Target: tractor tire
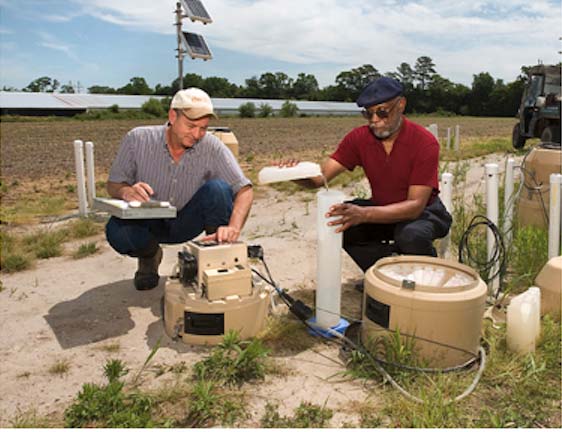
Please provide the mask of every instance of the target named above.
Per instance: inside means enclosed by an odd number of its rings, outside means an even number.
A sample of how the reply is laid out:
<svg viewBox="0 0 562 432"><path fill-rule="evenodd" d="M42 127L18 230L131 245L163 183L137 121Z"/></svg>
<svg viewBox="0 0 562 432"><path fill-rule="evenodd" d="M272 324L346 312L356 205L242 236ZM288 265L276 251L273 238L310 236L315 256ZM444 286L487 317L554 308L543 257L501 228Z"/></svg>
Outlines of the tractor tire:
<svg viewBox="0 0 562 432"><path fill-rule="evenodd" d="M541 142L548 142L559 143L561 142L560 127L551 125L547 127L542 131L541 136Z"/></svg>
<svg viewBox="0 0 562 432"><path fill-rule="evenodd" d="M513 128L512 135L512 144L515 149L520 149L524 147L526 141L526 137L522 136L520 132L520 123L516 123Z"/></svg>

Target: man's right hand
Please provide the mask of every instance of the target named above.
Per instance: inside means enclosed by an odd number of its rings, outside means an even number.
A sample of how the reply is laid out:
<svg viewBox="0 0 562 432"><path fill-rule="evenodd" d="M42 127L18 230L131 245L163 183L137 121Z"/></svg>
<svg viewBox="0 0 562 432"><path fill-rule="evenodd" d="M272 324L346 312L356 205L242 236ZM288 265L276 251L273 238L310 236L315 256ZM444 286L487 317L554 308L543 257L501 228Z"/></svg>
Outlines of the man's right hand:
<svg viewBox="0 0 562 432"><path fill-rule="evenodd" d="M128 202L133 201L139 201L144 202L148 201L154 192L150 185L143 182L139 182L131 186L124 187L122 190L122 199Z"/></svg>

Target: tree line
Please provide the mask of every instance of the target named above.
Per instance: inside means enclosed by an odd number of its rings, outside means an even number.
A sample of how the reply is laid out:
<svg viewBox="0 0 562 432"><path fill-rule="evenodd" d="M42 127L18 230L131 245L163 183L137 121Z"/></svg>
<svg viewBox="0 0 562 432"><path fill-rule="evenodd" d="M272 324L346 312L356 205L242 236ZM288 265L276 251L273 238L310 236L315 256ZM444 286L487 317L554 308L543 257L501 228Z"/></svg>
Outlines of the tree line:
<svg viewBox="0 0 562 432"><path fill-rule="evenodd" d="M522 66L519 76L513 82L507 83L500 79L494 79L489 72L482 72L474 75L471 86L455 83L437 73L435 64L430 57L420 56L413 67L404 61L394 71L382 73L373 65L367 64L341 72L336 76L334 84L321 88L314 74L299 73L295 79L282 72L268 72L246 79L244 85L237 85L222 77L215 76L204 78L198 74L188 73L183 78L183 88L198 87L208 92L212 97L331 101L354 102L361 91L370 81L384 75L395 78L403 84L408 102L407 111L413 113L448 113L462 115L485 116L512 116L516 114L524 87L528 78L526 73L530 66ZM179 88L178 77L168 85L158 84L152 89L143 77L132 77L125 86L119 88L97 85L88 88L89 93L98 94L153 95L172 96ZM21 91L73 93L76 91L72 83L62 85L55 79L48 77L42 77L33 81ZM8 91L17 89L3 88Z"/></svg>

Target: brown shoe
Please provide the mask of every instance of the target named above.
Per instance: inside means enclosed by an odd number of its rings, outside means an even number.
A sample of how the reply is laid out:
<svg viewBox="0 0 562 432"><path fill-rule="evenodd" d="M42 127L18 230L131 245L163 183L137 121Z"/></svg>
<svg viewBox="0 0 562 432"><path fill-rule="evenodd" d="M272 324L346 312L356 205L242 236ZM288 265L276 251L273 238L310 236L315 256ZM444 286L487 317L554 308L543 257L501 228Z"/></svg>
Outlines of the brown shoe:
<svg viewBox="0 0 562 432"><path fill-rule="evenodd" d="M163 254L161 247L158 247L157 251L152 257L144 258L138 258L138 270L135 274L134 279L134 285L137 290L149 290L155 288L159 282L158 268L162 260Z"/></svg>

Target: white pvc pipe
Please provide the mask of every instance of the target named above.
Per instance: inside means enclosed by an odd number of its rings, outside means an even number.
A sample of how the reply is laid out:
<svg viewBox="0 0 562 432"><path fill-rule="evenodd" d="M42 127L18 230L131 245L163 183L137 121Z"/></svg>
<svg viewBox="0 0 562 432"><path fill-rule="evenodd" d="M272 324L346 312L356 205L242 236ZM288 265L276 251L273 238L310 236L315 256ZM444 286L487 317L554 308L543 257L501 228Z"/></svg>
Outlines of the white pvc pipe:
<svg viewBox="0 0 562 432"><path fill-rule="evenodd" d="M77 184L77 190L79 205L79 214L86 217L88 210L86 195L86 190L84 168L84 159L83 142L80 140L74 140L74 149L76 170Z"/></svg>
<svg viewBox="0 0 562 432"><path fill-rule="evenodd" d="M562 175L560 174L554 173L550 175L550 202L549 225L548 250L548 259L560 255L560 244L561 240L560 236L561 232L561 217L560 210L561 212L560 196L562 180Z"/></svg>
<svg viewBox="0 0 562 432"><path fill-rule="evenodd" d="M487 218L497 226L499 218L499 208L498 201L499 183L498 178L499 168L497 164L491 163L485 165L486 179L486 198ZM491 230L487 230L487 254L488 260L492 260L495 238ZM489 286L491 294L495 294L499 286L499 278L497 277L489 282ZM490 271L492 275L497 272L499 263L496 263Z"/></svg>
<svg viewBox="0 0 562 432"><path fill-rule="evenodd" d="M322 190L317 193L317 278L316 301L316 323L319 327L328 328L336 326L340 320L341 292L341 259L342 233L335 233L337 227L327 226L328 221L339 217L326 219L325 215L332 205L343 202L345 196L343 192L332 190Z"/></svg>
<svg viewBox="0 0 562 432"><path fill-rule="evenodd" d="M89 206L92 207L93 205L93 201L96 196L95 176L94 165L94 143L88 140L85 144L86 168L87 181L88 201Z"/></svg>
<svg viewBox="0 0 562 432"><path fill-rule="evenodd" d="M449 127L448 126L447 131L446 146L446 150L450 150L451 140L451 128Z"/></svg>
<svg viewBox="0 0 562 432"><path fill-rule="evenodd" d="M506 249L511 244L512 236L513 216L514 198L513 194L514 186L514 170L515 162L513 158L508 158L506 164L505 178L504 195L504 220L503 231Z"/></svg>
<svg viewBox="0 0 562 432"><path fill-rule="evenodd" d="M452 204L453 186L453 174L449 173L442 173L441 198L445 207L450 214L454 213L453 212ZM441 240L440 247L440 255L444 258L450 258L450 253L449 249L450 243L450 231L446 237Z"/></svg>
<svg viewBox="0 0 562 432"><path fill-rule="evenodd" d="M458 125L456 125L455 131L455 135L454 148L455 152L458 152L460 148L460 126Z"/></svg>
<svg viewBox="0 0 562 432"><path fill-rule="evenodd" d="M438 125L436 124L430 124L428 128L427 128L434 136L438 141Z"/></svg>

